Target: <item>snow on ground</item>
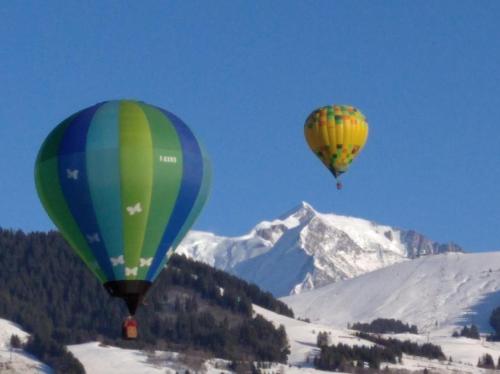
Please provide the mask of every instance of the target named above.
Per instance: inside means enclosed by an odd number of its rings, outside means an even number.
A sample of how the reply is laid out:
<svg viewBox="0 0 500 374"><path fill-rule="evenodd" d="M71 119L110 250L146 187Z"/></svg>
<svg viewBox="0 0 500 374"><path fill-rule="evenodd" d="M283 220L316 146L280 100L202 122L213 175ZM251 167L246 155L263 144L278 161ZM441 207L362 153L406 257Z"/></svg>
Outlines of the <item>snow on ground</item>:
<svg viewBox="0 0 500 374"><path fill-rule="evenodd" d="M448 335L444 335L439 332L432 332L428 335L422 334L417 335L408 333L402 334L384 334L385 337L391 337L400 340L409 340L421 344L429 342L433 344L438 345L442 348L443 352L447 358L451 357L453 362L458 362L467 365L476 366L479 358L485 354L490 354L496 364L500 355L500 342L495 342L487 341L484 336L479 339L473 339L462 337L455 338Z"/></svg>
<svg viewBox="0 0 500 374"><path fill-rule="evenodd" d="M181 357L179 353L157 351L153 352L146 352L135 350L131 350L108 346L104 346L97 342L92 342L83 344L69 346L68 348L83 365L88 374L122 374L126 373L143 374L167 374L184 373L187 369L191 372L214 374L234 373L227 369L228 361L217 359L213 359L206 361L201 365L194 365ZM262 374L276 374L280 373L293 374L299 373L312 374L329 373L327 372L314 369L311 365L305 367L301 365L299 366L284 364L273 363L269 369L262 369Z"/></svg>
<svg viewBox="0 0 500 374"><path fill-rule="evenodd" d="M439 331L448 335L459 326L465 323L478 325L481 331L487 331L489 317L494 306L500 305L500 252L470 254L454 253L424 257L413 261L406 261L354 278L331 284L302 294L282 298L294 311L297 316L309 318L311 321L344 328L349 323L360 321L367 322L377 318L395 318L418 326L419 330L424 332Z"/></svg>
<svg viewBox="0 0 500 374"><path fill-rule="evenodd" d="M270 368L260 368L260 373L263 374L322 374L333 373L330 371L317 370L311 367L301 367L284 364L273 363ZM344 374L339 372L335 372L338 374Z"/></svg>
<svg viewBox="0 0 500 374"><path fill-rule="evenodd" d="M446 361L431 360L421 357L403 355L403 364L386 364L390 368L414 371L421 371L426 368L434 373L487 373L492 371L476 368L478 358L488 352L496 362L500 354L500 343L489 342L465 338L453 338L449 336L433 334L426 335L404 334L386 334L385 337L392 337L403 341L409 340L422 344L429 342L441 346L445 355L452 358L452 362ZM276 326L283 325L287 333L291 351L288 362L293 366L285 368L285 374L293 371L306 373L323 372L313 369L312 358L320 352L316 346L317 332L327 331L331 338L331 344L343 343L351 346L358 345L373 345L373 343L356 337L354 331L315 323L309 323L283 316L254 305L253 308L256 313L273 322ZM380 366L385 368L385 363ZM309 362L306 361L309 356Z"/></svg>
<svg viewBox="0 0 500 374"><path fill-rule="evenodd" d="M149 374L163 373L163 374L199 370L204 366L204 372L211 374L230 373L227 369L227 361L214 359L202 363L202 360L187 359L182 354L162 351L149 352L125 349L103 345L97 342L84 343L67 347L83 365L89 374L111 374L126 373ZM308 323L277 314L255 305L254 311L275 324L284 326L288 336L291 352L287 364L272 364L271 368L262 370L264 374L276 373L299 374L297 373L313 374L328 373L313 368L312 358L319 353L316 342L318 332L325 331L329 333L332 344L343 343L349 345L374 345L370 342L353 336L354 331L315 323ZM426 334L386 334L386 337L392 337L402 340L410 340L422 344L428 342L441 346L446 356L452 358L452 362L432 360L404 355L402 364L389 364L389 368L398 368L421 372L425 367L435 373L489 373L476 367L478 358L486 353L490 354L496 362L500 354L500 343L464 338L453 338L437 331ZM0 320L0 373L52 373L51 369L19 350L13 350L11 360L9 343L11 334L17 334L24 342L29 335L10 321Z"/></svg>
<svg viewBox="0 0 500 374"><path fill-rule="evenodd" d="M223 360L219 360L215 359L204 362L186 359L184 355L178 353L157 351L151 352L147 352L138 350L124 349L116 347L103 345L97 342L90 342L82 344L69 346L68 348L73 354L84 366L87 374L121 374L125 373L144 374L175 374L176 372L183 373L187 370L193 371L198 370L211 374L229 373L231 372L225 369L227 362Z"/></svg>
<svg viewBox="0 0 500 374"><path fill-rule="evenodd" d="M441 346L444 353L449 357L451 356L454 361L460 362L471 365L476 366L479 358L485 354L490 354L496 364L500 355L500 342L491 342L487 341L483 338L480 340L471 339L463 337L457 338L446 336L430 336L430 342Z"/></svg>
<svg viewBox="0 0 500 374"><path fill-rule="evenodd" d="M351 346L356 345L364 345L371 346L373 343L358 338L341 329L318 324L304 322L281 315L275 313L253 304L254 313L261 315L266 319L273 322L277 328L280 324L284 326L288 336L291 352L288 358L289 363L296 366L307 366L312 367L312 364L307 365L307 357L311 361L314 356L320 352L316 345L318 332L325 331L329 333L332 344L344 343Z"/></svg>
<svg viewBox="0 0 500 374"><path fill-rule="evenodd" d="M147 352L102 345L96 341L67 347L85 367L88 374L117 374L126 373L149 374L183 372L194 369L177 353L156 351L152 352ZM327 373L329 372L313 369L312 358L318 351L316 344L316 334L320 331L326 331L331 333L332 342L337 343L341 342L349 345L360 344L372 345L373 343L361 340L338 329L307 323L276 314L265 309L254 305L255 312L274 322L278 326L282 323L287 330L287 334L295 338L290 339L292 353L288 360L289 364L281 364L275 363L268 369L262 369L262 374L273 373L279 373L294 374L298 373L311 374ZM206 373L231 373L226 369L227 361L214 359L205 362ZM309 355L311 363L306 363Z"/></svg>
<svg viewBox="0 0 500 374"><path fill-rule="evenodd" d="M17 325L9 321L0 318L0 373L52 373L51 369L30 355L25 353L20 349L11 349L10 344L11 335L17 335L23 343L28 339L29 334L24 331Z"/></svg>

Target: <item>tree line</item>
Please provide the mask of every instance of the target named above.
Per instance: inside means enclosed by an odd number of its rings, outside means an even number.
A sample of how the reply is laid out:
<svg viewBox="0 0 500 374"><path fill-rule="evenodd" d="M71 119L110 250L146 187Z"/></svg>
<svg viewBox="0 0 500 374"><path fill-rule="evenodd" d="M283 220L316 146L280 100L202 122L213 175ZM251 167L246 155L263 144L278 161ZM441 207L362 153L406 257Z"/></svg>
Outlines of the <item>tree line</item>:
<svg viewBox="0 0 500 374"><path fill-rule="evenodd" d="M373 346L350 346L340 343L336 345L322 346L320 354L314 358L314 367L321 370L348 372L352 372L357 368L364 368L367 366L372 369L380 370L380 364L383 362L397 363L401 358L401 354L398 354L385 347Z"/></svg>
<svg viewBox="0 0 500 374"><path fill-rule="evenodd" d="M0 228L0 317L16 322L33 335L25 349L41 358L58 372L71 373L80 373L76 359L73 366L68 364L72 356L63 346L98 340L129 348L174 350L191 349L204 351L211 355L232 360L278 361L285 362L289 350L284 328L277 328L263 318L252 316L252 304L256 304L279 313L293 317L293 312L283 303L257 287L226 273L180 256L172 256L167 267L161 274L146 297L146 305L141 306L136 316L140 327L140 339L135 342L121 341L121 320L128 314L122 301L110 297L101 285L68 246L59 233L52 231L27 233Z"/></svg>
<svg viewBox="0 0 500 374"><path fill-rule="evenodd" d="M403 341L392 338L385 338L380 336L362 332L355 333L359 338L370 341L390 349L394 352L398 354L402 353L414 356L418 356L432 359L445 360L446 358L440 346L430 343L419 344L408 340Z"/></svg>
<svg viewBox="0 0 500 374"><path fill-rule="evenodd" d="M465 337L473 339L480 339L480 336L479 331L476 325L472 324L469 328L466 324L460 331L454 331L452 335L454 337Z"/></svg>
<svg viewBox="0 0 500 374"><path fill-rule="evenodd" d="M416 325L410 325L402 322L402 321L394 319L389 319L379 318L374 320L369 323L354 322L350 327L351 329L363 332L383 334L384 333L403 333L407 332L409 333L418 334L418 330Z"/></svg>
<svg viewBox="0 0 500 374"><path fill-rule="evenodd" d="M319 332L317 338L317 344L320 349L320 354L314 358L314 365L317 369L333 371L356 372L362 369L367 368L379 370L381 363L401 363L403 354L442 360L446 359L440 347L429 343L419 345L408 340L402 341L391 338L383 338L369 333L361 332L355 333L359 338L374 342L376 345L370 347L364 346L350 346L340 343L336 345L330 345L330 338L328 332Z"/></svg>

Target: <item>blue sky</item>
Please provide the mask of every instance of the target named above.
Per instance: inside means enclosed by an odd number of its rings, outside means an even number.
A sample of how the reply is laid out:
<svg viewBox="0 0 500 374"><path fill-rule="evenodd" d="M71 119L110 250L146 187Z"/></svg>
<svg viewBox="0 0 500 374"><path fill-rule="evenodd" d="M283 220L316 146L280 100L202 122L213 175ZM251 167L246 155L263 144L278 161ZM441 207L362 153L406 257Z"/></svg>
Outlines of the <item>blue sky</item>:
<svg viewBox="0 0 500 374"><path fill-rule="evenodd" d="M214 173L212 195L195 228L223 235L241 235L261 220L275 218L305 200L321 211L356 216L403 228L412 228L438 241L454 241L468 250L500 250L500 29L498 25L499 1L239 1L46 1L0 2L0 200L0 227L42 231L53 227L39 203L33 183L33 163L43 139L58 122L79 109L107 99L126 98L138 99L163 107L179 115L201 139L212 158ZM334 103L353 104L367 116L371 131L367 146L343 179L345 188L337 193L333 177L310 152L303 138L303 121L314 108Z"/></svg>

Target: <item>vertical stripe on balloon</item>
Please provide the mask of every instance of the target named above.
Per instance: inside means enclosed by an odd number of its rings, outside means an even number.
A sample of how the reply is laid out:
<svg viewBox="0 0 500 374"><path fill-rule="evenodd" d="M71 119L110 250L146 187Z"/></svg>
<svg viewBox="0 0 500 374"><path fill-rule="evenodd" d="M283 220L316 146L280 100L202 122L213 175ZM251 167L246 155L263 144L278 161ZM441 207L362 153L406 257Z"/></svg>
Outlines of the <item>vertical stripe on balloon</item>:
<svg viewBox="0 0 500 374"><path fill-rule="evenodd" d="M88 130L85 153L86 157L89 186L94 209L108 257L117 258L123 254L123 224L121 206L119 142L119 125L118 120L119 102L115 101L102 104L96 112ZM113 266L113 271L116 279L124 279L124 265Z"/></svg>
<svg viewBox="0 0 500 374"><path fill-rule="evenodd" d="M35 167L35 176L37 188L42 203L53 221L76 252L102 282L117 280L154 280L165 262L168 250L177 246L189 229L198 215L207 197L211 175L208 158L189 128L178 118L170 113L141 102L118 100L98 104L83 110L65 120L49 135L40 150Z"/></svg>
<svg viewBox="0 0 500 374"><path fill-rule="evenodd" d="M61 186L59 178L58 152L59 144L63 135L67 128L78 114L76 114L58 125L47 138L41 148L36 162L35 175L36 188L42 203L49 216L61 232L64 237L75 250L78 255L85 263L90 270L103 282L107 280L105 275L96 263L96 259L93 254L73 217L67 204Z"/></svg>
<svg viewBox="0 0 500 374"><path fill-rule="evenodd" d="M175 250L192 226L199 215L209 195L212 176L211 165L208 156L202 146L200 145L201 153L202 151L203 167L203 175L200 190L193 207L182 227L171 246L170 250ZM159 275L159 274L167 262L169 253L167 253L152 279Z"/></svg>
<svg viewBox="0 0 500 374"><path fill-rule="evenodd" d="M138 277L144 280L150 267L149 259L153 259L160 246L164 231L167 226L179 194L181 183L183 168L183 156L180 142L175 128L169 119L159 110L150 106L140 104L148 120L153 141L153 181L151 197L151 204L141 257L144 260L140 263Z"/></svg>
<svg viewBox="0 0 500 374"><path fill-rule="evenodd" d="M114 274L111 266L97 221L93 207L92 200L89 188L85 153L87 132L92 118L99 105L98 104L81 112L66 129L59 145L58 157L59 163L59 178L64 196L72 215L77 223L89 246L94 256L109 280L114 279Z"/></svg>
<svg viewBox="0 0 500 374"><path fill-rule="evenodd" d="M121 101L119 110L120 136L120 166L122 210L124 234L124 251L125 267L130 269L126 279L137 279L137 272L140 262L140 255L142 250L150 207L153 178L153 155L151 135L147 118L140 106L136 103L131 101Z"/></svg>
<svg viewBox="0 0 500 374"><path fill-rule="evenodd" d="M160 246L149 269L147 276L147 280L152 280L158 269L163 261L167 251L172 245L177 235L192 209L194 205L200 189L203 175L203 162L200 148L198 143L192 132L181 120L171 113L161 110L171 121L175 128L180 141L183 157L183 171L180 190L169 222L163 234Z"/></svg>

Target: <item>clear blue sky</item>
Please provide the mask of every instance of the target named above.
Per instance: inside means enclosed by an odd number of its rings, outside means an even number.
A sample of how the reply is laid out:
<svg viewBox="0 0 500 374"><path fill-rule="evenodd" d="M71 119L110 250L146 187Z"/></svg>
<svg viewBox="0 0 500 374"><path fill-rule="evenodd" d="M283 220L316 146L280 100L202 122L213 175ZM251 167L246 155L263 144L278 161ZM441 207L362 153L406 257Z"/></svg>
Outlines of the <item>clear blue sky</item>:
<svg viewBox="0 0 500 374"><path fill-rule="evenodd" d="M0 227L42 231L53 227L39 203L33 183L33 166L37 151L48 132L62 119L80 109L106 99L135 98L166 108L183 118L206 146L215 167L212 195L195 228L223 235L242 235L259 221L277 217L304 200L320 211L356 216L403 228L412 228L438 241L455 241L468 250L500 250L500 48L500 1L305 1L182 0L176 1L9 1L0 2ZM359 107L369 119L371 132L367 146L344 178L344 190L336 192L334 179L308 149L303 138L303 122L313 108L332 103L347 103Z"/></svg>

